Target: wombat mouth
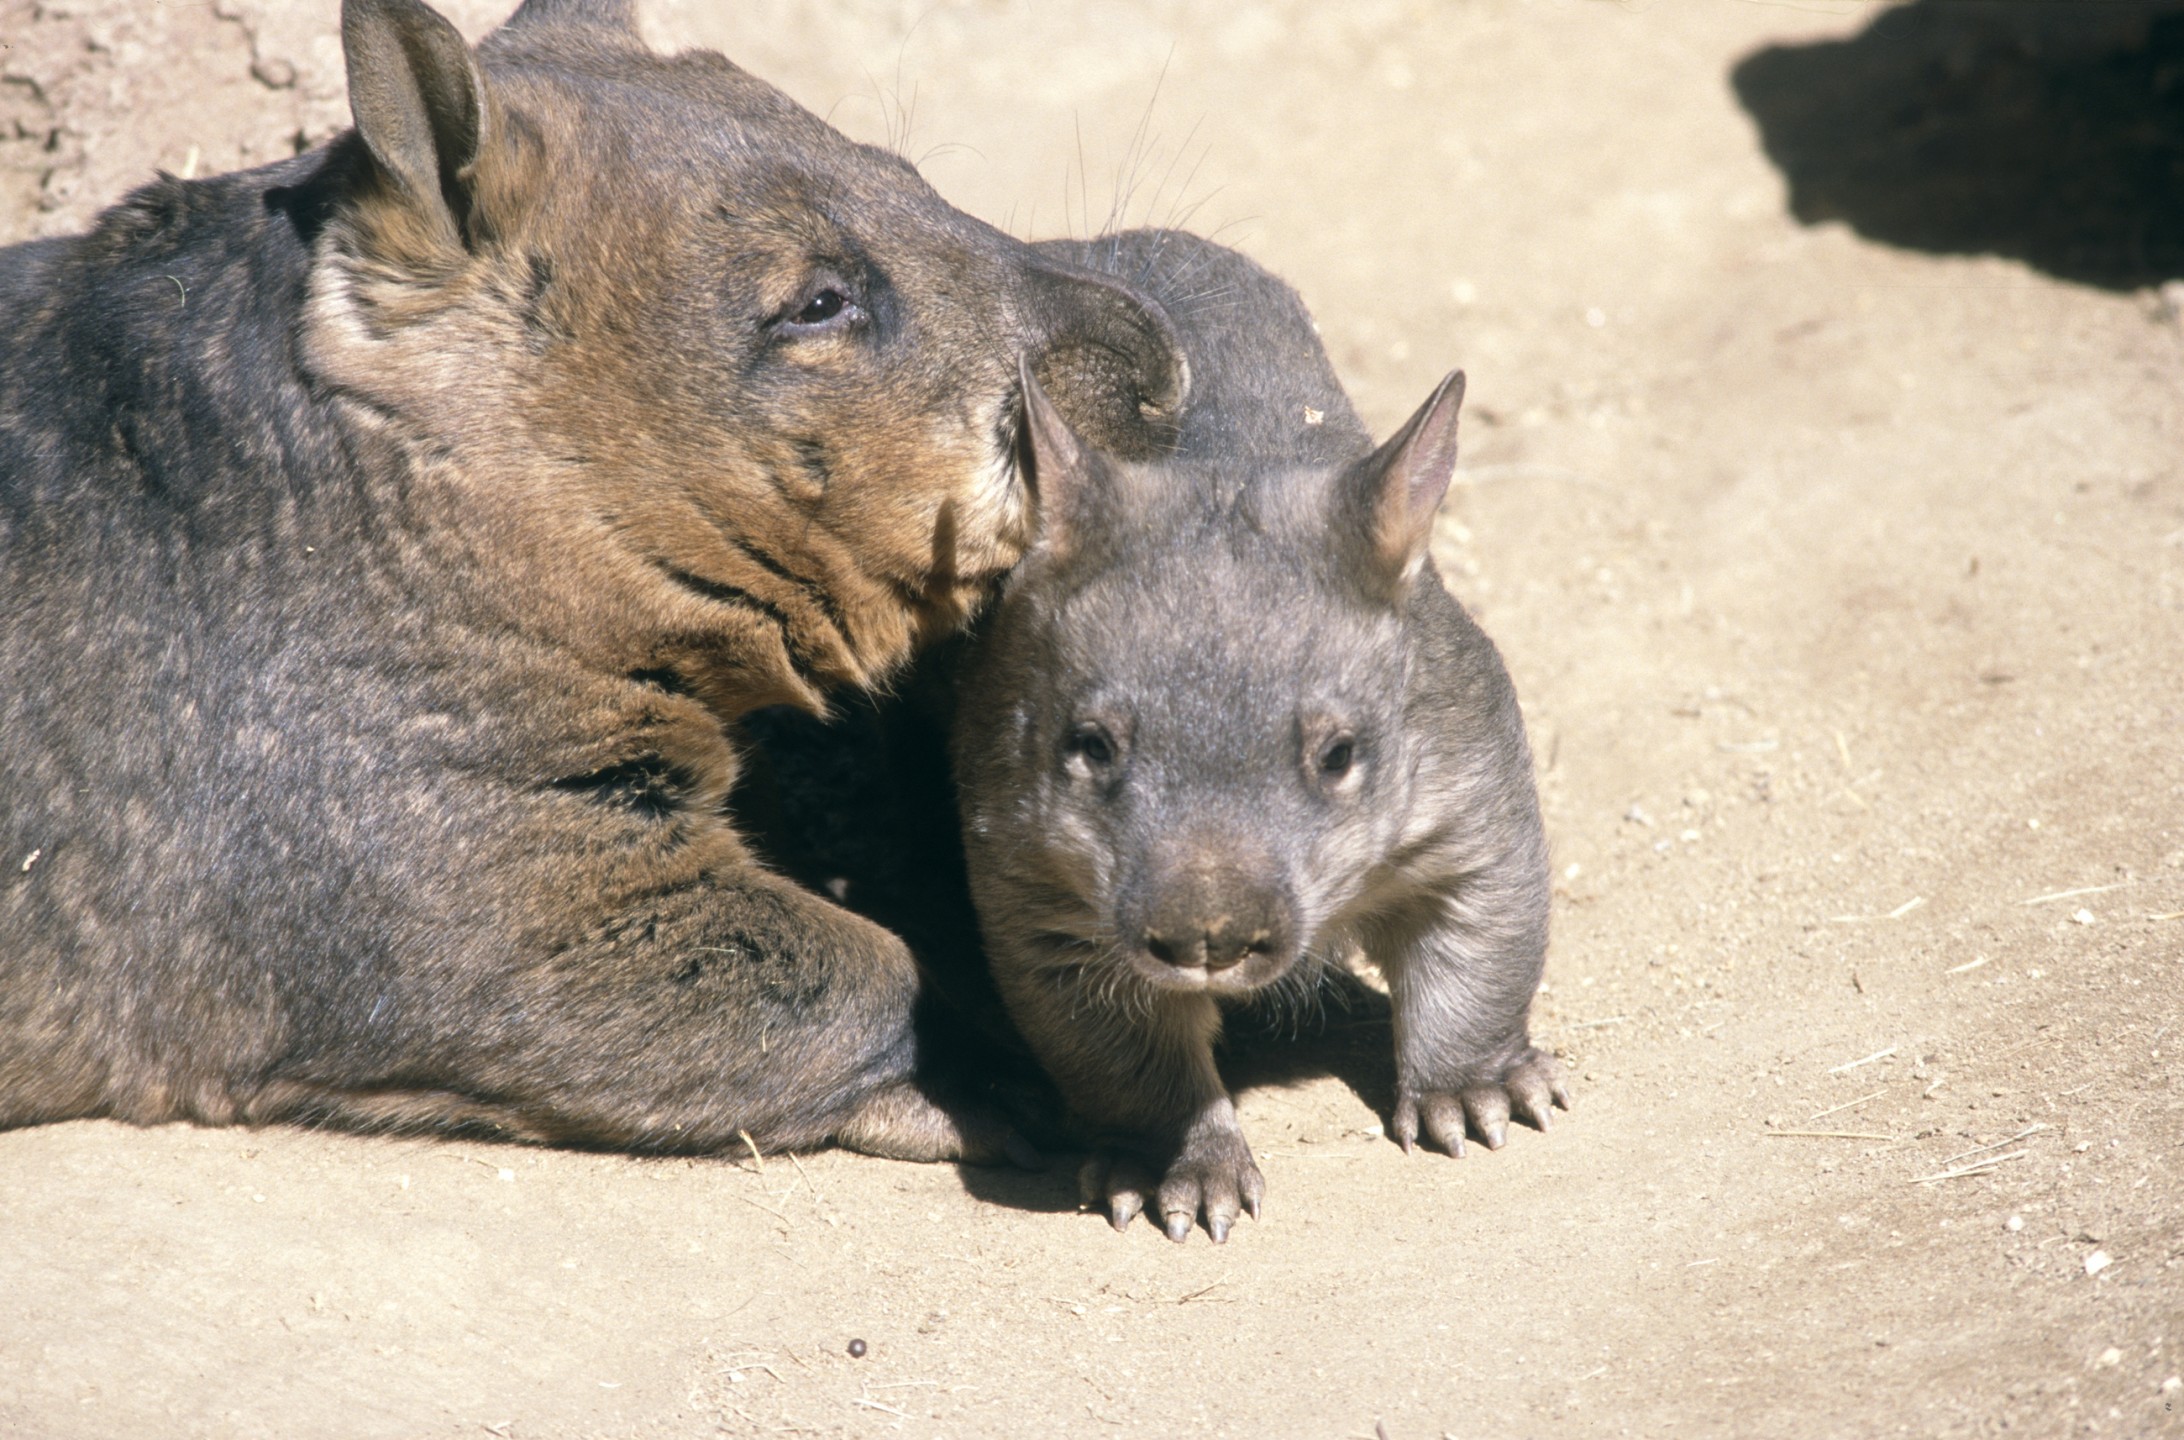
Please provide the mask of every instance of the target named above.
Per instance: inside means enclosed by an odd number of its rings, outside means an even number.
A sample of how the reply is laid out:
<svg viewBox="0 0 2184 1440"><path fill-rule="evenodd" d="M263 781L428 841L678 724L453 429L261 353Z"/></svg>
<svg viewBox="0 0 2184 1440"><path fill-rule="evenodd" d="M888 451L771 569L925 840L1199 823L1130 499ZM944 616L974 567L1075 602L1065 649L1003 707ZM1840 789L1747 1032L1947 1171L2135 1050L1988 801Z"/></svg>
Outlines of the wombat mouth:
<svg viewBox="0 0 2184 1440"><path fill-rule="evenodd" d="M1206 993L1216 996L1241 997L1277 984L1291 967L1292 962L1286 959L1269 962L1263 959L1222 967L1171 964L1147 954L1131 956L1130 968L1139 979L1156 991L1191 994Z"/></svg>

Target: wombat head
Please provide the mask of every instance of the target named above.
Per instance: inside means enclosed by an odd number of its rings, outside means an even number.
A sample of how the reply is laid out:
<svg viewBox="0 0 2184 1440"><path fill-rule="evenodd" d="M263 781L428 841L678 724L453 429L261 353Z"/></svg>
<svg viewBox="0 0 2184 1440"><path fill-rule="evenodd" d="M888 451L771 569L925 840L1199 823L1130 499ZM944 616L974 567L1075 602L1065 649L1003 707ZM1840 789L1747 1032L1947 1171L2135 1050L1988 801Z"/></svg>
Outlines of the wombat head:
<svg viewBox="0 0 2184 1440"><path fill-rule="evenodd" d="M1347 464L1241 475L1218 460L1137 464L1086 447L1028 383L1041 534L1005 589L963 683L956 756L974 884L997 967L1027 963L1074 971L1104 967L1150 987L1236 994L1275 982L1346 917L1373 903L1371 877L1400 860L1418 748L1405 726L1411 675L1426 639L1407 617L1422 572L1434 513L1451 478L1463 377L1454 374L1386 445Z"/></svg>
<svg viewBox="0 0 2184 1440"><path fill-rule="evenodd" d="M784 631L781 693L743 699L813 703L827 683L869 683L923 635L949 624L1016 559L1028 537L1028 500L1016 466L1018 364L1025 358L1080 426L1137 454L1155 448L1186 387L1184 364L1166 320L1123 284L1049 258L948 206L900 156L851 142L778 92L711 52L656 56L637 37L628 0L532 0L475 51L419 0L344 0L343 31L357 132L345 142L350 178L321 231L305 347L318 375L478 475L552 513L571 554L608 542L630 562L597 587L619 594L653 582L697 600L753 596Z"/></svg>

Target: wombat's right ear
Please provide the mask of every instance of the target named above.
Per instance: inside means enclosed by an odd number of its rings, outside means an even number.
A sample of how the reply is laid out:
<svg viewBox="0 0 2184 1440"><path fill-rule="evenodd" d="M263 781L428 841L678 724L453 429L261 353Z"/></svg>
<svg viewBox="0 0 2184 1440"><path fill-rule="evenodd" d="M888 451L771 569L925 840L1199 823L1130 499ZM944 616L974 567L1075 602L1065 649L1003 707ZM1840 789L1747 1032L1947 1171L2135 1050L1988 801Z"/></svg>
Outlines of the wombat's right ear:
<svg viewBox="0 0 2184 1440"><path fill-rule="evenodd" d="M1020 364L1020 386L1025 419L1024 442L1038 518L1037 548L1054 557L1066 557L1081 548L1094 521L1091 510L1103 463L1098 455L1081 441L1045 393L1027 356Z"/></svg>
<svg viewBox="0 0 2184 1440"><path fill-rule="evenodd" d="M1449 373L1425 403L1394 436L1347 474L1339 501L1352 534L1362 529L1369 563L1391 589L1401 589L1415 576L1425 557L1438 508L1452 480L1457 457L1457 421L1466 381L1461 370Z"/></svg>
<svg viewBox="0 0 2184 1440"><path fill-rule="evenodd" d="M465 237L469 190L488 121L485 83L467 43L448 21L419 0L342 0L342 32L351 108L358 132L380 172L424 222L458 245Z"/></svg>

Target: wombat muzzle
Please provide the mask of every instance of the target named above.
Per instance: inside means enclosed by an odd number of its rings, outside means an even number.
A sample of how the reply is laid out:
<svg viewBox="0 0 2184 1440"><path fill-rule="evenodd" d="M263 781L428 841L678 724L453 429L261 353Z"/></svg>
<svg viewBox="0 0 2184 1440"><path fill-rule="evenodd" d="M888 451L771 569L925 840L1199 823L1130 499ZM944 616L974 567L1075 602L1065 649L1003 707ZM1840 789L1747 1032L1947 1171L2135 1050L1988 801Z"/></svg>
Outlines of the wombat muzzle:
<svg viewBox="0 0 2184 1440"><path fill-rule="evenodd" d="M1298 927L1294 904L1278 876L1232 863L1201 861L1161 869L1148 877L1132 905L1126 905L1122 935L1154 963L1148 968L1217 973L1234 971L1246 961L1253 962L1245 972L1223 977L1249 985L1263 984L1280 973L1294 957Z"/></svg>

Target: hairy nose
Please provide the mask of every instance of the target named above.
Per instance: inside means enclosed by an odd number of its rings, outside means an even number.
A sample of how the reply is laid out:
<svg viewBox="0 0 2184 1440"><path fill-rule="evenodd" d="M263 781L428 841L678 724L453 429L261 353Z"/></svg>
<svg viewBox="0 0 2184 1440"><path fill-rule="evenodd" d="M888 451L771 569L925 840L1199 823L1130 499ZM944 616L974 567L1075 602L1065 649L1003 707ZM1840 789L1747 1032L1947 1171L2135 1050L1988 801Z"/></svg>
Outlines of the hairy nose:
<svg viewBox="0 0 2184 1440"><path fill-rule="evenodd" d="M1253 956L1285 957L1292 948L1294 924L1286 895L1275 876L1236 865L1197 863L1171 869L1152 885L1138 930L1138 940L1154 959L1179 968L1228 969Z"/></svg>

